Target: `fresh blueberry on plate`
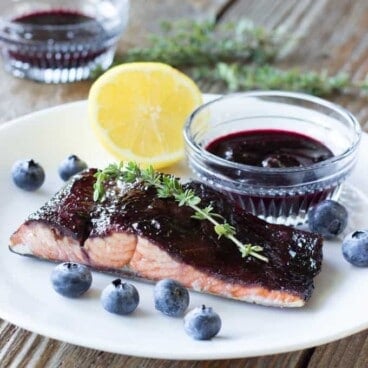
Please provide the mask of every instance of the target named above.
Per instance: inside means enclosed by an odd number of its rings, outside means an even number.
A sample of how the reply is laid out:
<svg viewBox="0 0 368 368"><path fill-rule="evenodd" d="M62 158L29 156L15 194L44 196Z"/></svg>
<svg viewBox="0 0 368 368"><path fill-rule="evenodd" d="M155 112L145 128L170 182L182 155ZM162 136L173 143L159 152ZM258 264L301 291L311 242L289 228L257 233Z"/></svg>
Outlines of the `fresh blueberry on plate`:
<svg viewBox="0 0 368 368"><path fill-rule="evenodd" d="M32 159L28 160L20 160L14 163L11 172L14 183L20 188L27 191L34 191L40 188L44 182L45 178L45 174L44 170L41 165L37 163Z"/></svg>
<svg viewBox="0 0 368 368"><path fill-rule="evenodd" d="M101 302L105 310L111 313L122 315L126 315L132 313L137 307L139 303L139 294L135 286L129 283L124 282L120 279L116 279L109 284L103 291L101 295Z"/></svg>
<svg viewBox="0 0 368 368"><path fill-rule="evenodd" d="M58 171L61 178L65 181L69 180L72 176L82 171L87 168L87 164L77 156L75 155L70 155L60 163Z"/></svg>
<svg viewBox="0 0 368 368"><path fill-rule="evenodd" d="M203 305L194 309L187 314L184 319L184 328L187 334L197 340L208 340L212 338L217 335L221 328L222 323L220 317L211 307L207 307Z"/></svg>
<svg viewBox="0 0 368 368"><path fill-rule="evenodd" d="M362 267L368 267L368 230L358 230L351 233L344 238L342 245L342 252L345 259L350 263L355 266Z"/></svg>
<svg viewBox="0 0 368 368"><path fill-rule="evenodd" d="M170 279L163 279L156 284L154 290L154 301L156 310L157 310L168 316L177 317L182 316L186 310L189 304L189 291L178 282L174 280Z"/></svg>
<svg viewBox="0 0 368 368"><path fill-rule="evenodd" d="M326 239L330 239L337 236L343 232L347 225L348 217L348 213L345 207L339 203L335 201L331 200L324 200L311 209L308 214L308 221L309 229L313 232L315 232L321 235Z"/></svg>
<svg viewBox="0 0 368 368"><path fill-rule="evenodd" d="M55 267L51 274L51 279L52 285L55 291L60 294L66 297L74 298L78 297L87 291L90 287L92 283L92 276L91 272L88 267L80 264L69 262L65 262Z"/></svg>

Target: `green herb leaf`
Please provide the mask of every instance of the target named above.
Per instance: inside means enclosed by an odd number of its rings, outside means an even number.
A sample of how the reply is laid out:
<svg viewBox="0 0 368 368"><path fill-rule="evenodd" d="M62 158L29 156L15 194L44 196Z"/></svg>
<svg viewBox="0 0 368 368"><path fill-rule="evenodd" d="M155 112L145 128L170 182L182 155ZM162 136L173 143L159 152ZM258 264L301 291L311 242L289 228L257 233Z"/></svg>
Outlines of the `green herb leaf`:
<svg viewBox="0 0 368 368"><path fill-rule="evenodd" d="M187 189L183 192L180 192L175 195L175 199L179 202L179 206L187 205L188 206L194 206L199 204L201 200L198 196L196 196L193 190Z"/></svg>
<svg viewBox="0 0 368 368"><path fill-rule="evenodd" d="M239 249L243 258L245 258L249 256L252 256L257 258L266 262L268 262L265 257L259 253L263 251L263 247L259 246L254 246L250 244L244 244L240 246Z"/></svg>
<svg viewBox="0 0 368 368"><path fill-rule="evenodd" d="M201 210L200 212L198 211L197 210L193 216L192 214L192 218L200 220L204 220L211 216L223 219L224 218L220 215L215 213L213 213L213 207L210 205Z"/></svg>
<svg viewBox="0 0 368 368"><path fill-rule="evenodd" d="M224 224L219 224L215 225L215 232L218 234L219 238L223 236L227 237L232 236L233 236L236 234L235 229L234 227L227 223L222 223Z"/></svg>

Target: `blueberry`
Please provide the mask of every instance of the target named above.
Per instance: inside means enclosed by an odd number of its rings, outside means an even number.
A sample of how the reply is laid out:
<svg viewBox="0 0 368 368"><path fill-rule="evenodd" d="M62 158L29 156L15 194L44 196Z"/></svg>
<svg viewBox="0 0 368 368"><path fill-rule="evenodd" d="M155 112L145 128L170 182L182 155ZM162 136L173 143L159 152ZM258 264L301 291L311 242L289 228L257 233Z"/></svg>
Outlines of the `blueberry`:
<svg viewBox="0 0 368 368"><path fill-rule="evenodd" d="M165 279L160 281L155 285L154 292L154 296L155 308L159 311L168 316L176 317L184 315L184 311L185 312L189 304L189 295L188 290L184 287L178 282L174 280L170 279Z"/></svg>
<svg viewBox="0 0 368 368"><path fill-rule="evenodd" d="M122 282L122 279L116 279L105 288L102 293L101 298L101 302L105 310L111 313L122 315L130 314L136 309L139 303L139 295L137 290L133 284Z"/></svg>
<svg viewBox="0 0 368 368"><path fill-rule="evenodd" d="M342 252L344 257L347 261L355 266L362 267L368 267L368 230L360 230L353 232L346 236L343 241L342 246Z"/></svg>
<svg viewBox="0 0 368 368"><path fill-rule="evenodd" d="M15 184L20 188L27 191L34 191L40 188L44 182L45 178L45 173L42 167L32 159L30 160L24 160L15 162L12 168L12 178Z"/></svg>
<svg viewBox="0 0 368 368"><path fill-rule="evenodd" d="M92 283L92 276L91 272L88 267L76 263L66 262L58 265L52 272L51 277L52 285L55 291L63 296L73 298L78 297L87 291L90 287Z"/></svg>
<svg viewBox="0 0 368 368"><path fill-rule="evenodd" d="M347 225L348 217L348 213L345 207L335 201L331 200L324 200L311 209L308 213L308 221L309 229L313 232L319 233L321 235L326 239L330 239L342 233Z"/></svg>
<svg viewBox="0 0 368 368"><path fill-rule="evenodd" d="M87 168L87 164L78 157L79 156L73 155L71 155L68 157L60 163L58 171L61 178L65 181L69 180L72 176L82 171Z"/></svg>
<svg viewBox="0 0 368 368"><path fill-rule="evenodd" d="M185 316L184 321L184 328L187 334L197 340L208 340L217 335L221 328L222 323L220 318L218 314L210 307L205 307L203 304L202 307L198 307L194 309Z"/></svg>

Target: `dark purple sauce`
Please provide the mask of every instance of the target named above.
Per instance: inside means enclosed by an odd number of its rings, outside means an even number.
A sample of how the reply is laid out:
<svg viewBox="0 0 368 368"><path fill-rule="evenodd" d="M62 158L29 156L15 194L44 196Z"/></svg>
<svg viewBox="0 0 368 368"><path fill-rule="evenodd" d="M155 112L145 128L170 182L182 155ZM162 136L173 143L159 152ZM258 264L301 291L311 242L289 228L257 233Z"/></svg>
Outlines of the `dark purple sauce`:
<svg viewBox="0 0 368 368"><path fill-rule="evenodd" d="M210 143L206 148L207 150L215 155L233 162L254 166L276 168L299 167L307 167L311 165L325 160L333 156L332 152L323 144L307 136L293 132L277 130L256 130L252 131L245 131L223 136Z"/></svg>
<svg viewBox="0 0 368 368"><path fill-rule="evenodd" d="M280 169L286 168L309 167L314 164L324 161L334 156L331 150L315 139L299 133L280 130L253 130L239 132L221 137L211 142L205 149L217 156L230 161L251 166ZM303 213L307 213L309 209L324 199L330 198L337 188L333 186L322 187L315 185L308 189L296 190L291 193L287 189L284 195L274 195L272 191L264 190L262 196L234 193L230 190L225 192L237 205L249 212L268 218L289 217L296 217ZM315 181L324 174L321 169L305 172L281 173L262 177L263 183L259 186L281 187L292 187L301 183L306 186ZM222 174L236 181L241 180L256 185L260 174L252 174L251 170L245 174L240 171L220 167L216 169Z"/></svg>
<svg viewBox="0 0 368 368"><path fill-rule="evenodd" d="M36 67L42 69L68 69L82 67L94 60L99 56L106 52L106 47L102 44L106 37L106 33L103 27L96 19L78 12L61 9L47 11L41 11L23 15L12 20L20 26L18 31L21 36L26 38L26 45L20 45L15 48L12 48L9 52L10 57L20 62L28 64L32 67ZM53 27L51 31L48 26Z"/></svg>
<svg viewBox="0 0 368 368"><path fill-rule="evenodd" d="M36 12L24 15L13 19L13 21L18 23L30 25L43 26L57 26L72 25L76 25L87 22L94 21L93 18L78 12L65 10L52 10L50 11L44 11Z"/></svg>

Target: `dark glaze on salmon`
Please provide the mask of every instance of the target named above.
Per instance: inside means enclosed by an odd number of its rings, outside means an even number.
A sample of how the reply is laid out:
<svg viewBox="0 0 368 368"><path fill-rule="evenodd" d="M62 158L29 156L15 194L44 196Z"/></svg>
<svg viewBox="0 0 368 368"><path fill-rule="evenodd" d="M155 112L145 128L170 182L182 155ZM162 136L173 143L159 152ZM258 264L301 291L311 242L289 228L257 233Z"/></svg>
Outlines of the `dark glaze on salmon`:
<svg viewBox="0 0 368 368"><path fill-rule="evenodd" d="M34 214L12 235L10 248L15 252L57 261L73 261L87 264L98 269L125 273L155 281L167 277L175 278L189 288L228 297L267 305L284 306L301 306L309 299L313 290L313 279L320 270L322 258L322 239L314 234L279 225L273 225L233 207L223 195L201 184L193 182L187 184L202 198L201 206L210 204L236 228L237 238L244 243L263 246L263 253L269 260L268 264L252 257L242 258L237 247L226 238L218 238L209 222L192 219L193 211L188 207L179 207L173 199L158 199L155 189L145 187L141 184L109 183L105 199L101 202L93 202L94 170L89 170L73 181Z"/></svg>

